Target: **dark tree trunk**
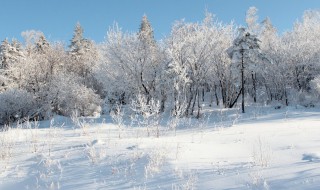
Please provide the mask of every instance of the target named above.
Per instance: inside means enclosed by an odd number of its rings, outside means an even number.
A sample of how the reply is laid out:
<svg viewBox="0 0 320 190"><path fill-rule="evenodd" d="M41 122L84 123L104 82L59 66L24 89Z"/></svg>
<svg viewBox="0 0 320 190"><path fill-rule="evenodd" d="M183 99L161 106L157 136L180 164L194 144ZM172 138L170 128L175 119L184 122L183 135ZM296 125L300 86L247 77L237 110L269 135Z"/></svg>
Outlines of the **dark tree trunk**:
<svg viewBox="0 0 320 190"><path fill-rule="evenodd" d="M202 102L206 101L205 100L205 90L203 86L202 93Z"/></svg>
<svg viewBox="0 0 320 190"><path fill-rule="evenodd" d="M198 109L196 118L200 119L198 118L200 118L200 113L201 107L200 103L199 92L200 94L199 90L197 90L198 98L198 103L197 101L198 105ZM204 92L204 91L203 90L203 92Z"/></svg>
<svg viewBox="0 0 320 190"><path fill-rule="evenodd" d="M231 104L230 102L229 108L232 108L235 104L242 93L242 90L244 89L241 88L238 94L237 95L237 96L233 102Z"/></svg>
<svg viewBox="0 0 320 190"><path fill-rule="evenodd" d="M215 92L216 104L218 107L220 103L219 100L217 92L217 87L215 84L214 87L215 89L214 90Z"/></svg>
<svg viewBox="0 0 320 190"><path fill-rule="evenodd" d="M165 109L165 103L167 98L166 97L165 93L164 92L160 92L162 93L161 101L160 112L163 113Z"/></svg>
<svg viewBox="0 0 320 190"><path fill-rule="evenodd" d="M193 97L192 87L189 88L190 93L187 106L185 111L185 115L188 116L189 116L190 112L189 114L189 110L191 106L191 104ZM192 115L192 112L191 113Z"/></svg>
<svg viewBox="0 0 320 190"><path fill-rule="evenodd" d="M200 97L199 98L198 87L195 92L193 90L193 98L194 96L193 100L191 112L191 115L193 115L194 110L197 98L199 99Z"/></svg>
<svg viewBox="0 0 320 190"><path fill-rule="evenodd" d="M224 106L227 107L226 94L226 90L223 85L221 79L220 81L221 93L222 97L222 101Z"/></svg>
<svg viewBox="0 0 320 190"><path fill-rule="evenodd" d="M257 95L256 90L256 73L252 73L253 88L254 92L253 93L254 103L256 103L256 93Z"/></svg>
<svg viewBox="0 0 320 190"><path fill-rule="evenodd" d="M288 101L287 92L286 89L284 93L286 106L288 106Z"/></svg>
<svg viewBox="0 0 320 190"><path fill-rule="evenodd" d="M241 59L242 57L241 64L241 84L242 100L242 113L246 113L245 112L244 106L245 108L244 101L244 53L242 49L241 54Z"/></svg>

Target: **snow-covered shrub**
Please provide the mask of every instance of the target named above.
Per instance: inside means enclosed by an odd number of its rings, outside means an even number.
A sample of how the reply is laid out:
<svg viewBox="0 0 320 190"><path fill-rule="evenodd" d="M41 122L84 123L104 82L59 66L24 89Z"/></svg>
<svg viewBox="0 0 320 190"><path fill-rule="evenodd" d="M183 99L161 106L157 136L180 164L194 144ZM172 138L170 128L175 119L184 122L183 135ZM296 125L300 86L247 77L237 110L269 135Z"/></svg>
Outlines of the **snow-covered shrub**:
<svg viewBox="0 0 320 190"><path fill-rule="evenodd" d="M314 94L308 92L302 91L301 91L297 93L297 104L307 107L314 107L316 100L316 98Z"/></svg>
<svg viewBox="0 0 320 190"><path fill-rule="evenodd" d="M160 126L160 102L153 99L152 99L148 101L148 100L144 95L138 94L135 100L132 100L131 106L131 110L135 112L137 116L141 115L141 117L138 117L138 124L143 127L146 127L147 131L147 135L150 136L154 129L154 133L158 138L160 134L159 124Z"/></svg>
<svg viewBox="0 0 320 190"><path fill-rule="evenodd" d="M119 105L115 105L115 106L111 112L110 111L110 115L113 121L117 126L119 131L119 132L118 136L120 140L121 136L121 132L124 126L124 112L121 106L121 105L117 104Z"/></svg>
<svg viewBox="0 0 320 190"><path fill-rule="evenodd" d="M15 89L11 89L9 90L4 92L0 94L0 125L9 124L18 120L25 118L31 118L37 116L39 107L32 94L24 90Z"/></svg>
<svg viewBox="0 0 320 190"><path fill-rule="evenodd" d="M148 156L148 162L146 166L145 167L145 178L148 179L150 175L151 177L155 174L159 173L161 170L161 168L164 164L166 160L167 151L160 149L156 149L155 151L151 152Z"/></svg>
<svg viewBox="0 0 320 190"><path fill-rule="evenodd" d="M298 98L299 104L300 104L306 107L314 107L317 102L319 101L320 97L320 76L318 76L313 79L313 80L310 81L310 91L306 92L308 91L299 92L298 94Z"/></svg>
<svg viewBox="0 0 320 190"><path fill-rule="evenodd" d="M91 116L100 113L101 109L100 105L102 101L99 96L92 89L88 88L84 85L77 82L77 77L70 74L59 74L52 80L50 86L49 91L47 98L47 102L51 102L52 107L52 111L59 114L67 116L71 116L75 112L79 114L79 116Z"/></svg>
<svg viewBox="0 0 320 190"><path fill-rule="evenodd" d="M320 76L318 76L314 78L311 82L311 88L315 95L316 96L319 98L320 98Z"/></svg>
<svg viewBox="0 0 320 190"><path fill-rule="evenodd" d="M253 159L253 162L255 166L259 166L262 168L264 168L269 167L272 160L272 151L269 145L263 140L262 140L260 136L255 144L253 151L253 156L252 154Z"/></svg>

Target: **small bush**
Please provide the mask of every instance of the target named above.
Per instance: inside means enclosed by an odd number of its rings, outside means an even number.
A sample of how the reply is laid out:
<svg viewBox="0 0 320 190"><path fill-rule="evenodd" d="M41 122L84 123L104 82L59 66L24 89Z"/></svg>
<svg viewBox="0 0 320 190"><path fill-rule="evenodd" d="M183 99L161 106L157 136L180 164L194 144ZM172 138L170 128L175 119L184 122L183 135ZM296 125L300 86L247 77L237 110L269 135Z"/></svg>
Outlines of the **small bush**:
<svg viewBox="0 0 320 190"><path fill-rule="evenodd" d="M85 85L79 84L74 76L60 74L60 75L53 79L52 83L50 85L50 90L47 102L51 102L52 106L52 111L59 114L66 116L70 116L76 112L80 116L91 116L97 114L95 113L100 113L102 100L100 98L92 89L86 87Z"/></svg>
<svg viewBox="0 0 320 190"><path fill-rule="evenodd" d="M10 124L10 123L23 119L30 118L30 119L38 115L37 113L39 108L39 107L32 94L24 90L12 89L9 90L4 92L0 94L0 125Z"/></svg>

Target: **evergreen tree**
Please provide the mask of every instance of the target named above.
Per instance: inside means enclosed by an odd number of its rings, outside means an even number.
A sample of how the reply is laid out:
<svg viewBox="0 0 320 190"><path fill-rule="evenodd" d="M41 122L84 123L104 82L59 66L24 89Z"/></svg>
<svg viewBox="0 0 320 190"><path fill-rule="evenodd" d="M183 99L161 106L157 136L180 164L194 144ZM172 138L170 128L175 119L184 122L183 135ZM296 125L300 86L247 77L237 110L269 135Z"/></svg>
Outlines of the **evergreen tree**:
<svg viewBox="0 0 320 190"><path fill-rule="evenodd" d="M10 56L9 51L10 53L11 45L8 41L8 39L4 39L6 40L2 41L0 48L0 57L1 63L0 68L7 68L9 64Z"/></svg>
<svg viewBox="0 0 320 190"><path fill-rule="evenodd" d="M156 41L154 38L153 29L146 15L143 15L138 34L138 55L137 59L139 71L137 73L141 86L139 91L144 94L147 98L147 103L149 103L153 93L155 93L155 81L158 76L156 69L159 65L159 55L157 50Z"/></svg>
<svg viewBox="0 0 320 190"><path fill-rule="evenodd" d="M71 43L69 47L72 55L80 55L84 54L84 43L85 39L83 37L83 29L80 24L79 22L78 22L75 27L73 37L71 40Z"/></svg>
<svg viewBox="0 0 320 190"><path fill-rule="evenodd" d="M78 61L88 61L87 59L94 57L97 57L97 50L93 41L90 40L83 37L83 29L78 21L74 30L74 34L72 40L71 38L71 43L69 46L71 55L75 57Z"/></svg>
<svg viewBox="0 0 320 190"><path fill-rule="evenodd" d="M71 59L68 63L67 68L68 71L75 73L83 79L83 84L98 91L99 89L99 85L97 84L95 79L93 75L92 76L92 71L94 67L97 63L99 59L99 54L94 42L91 40L84 38L83 33L83 29L80 24L81 23L77 23L74 30L74 34L72 40L71 38L71 43L69 46L69 54Z"/></svg>
<svg viewBox="0 0 320 190"><path fill-rule="evenodd" d="M41 53L45 53L48 49L50 45L49 44L44 35L41 35L36 42L35 47L35 51Z"/></svg>
<svg viewBox="0 0 320 190"><path fill-rule="evenodd" d="M1 61L0 68L8 68L10 64L12 64L18 61L22 58L24 57L23 52L21 46L21 44L15 39L12 40L12 43L8 43L10 42L6 39L3 41L2 42L0 48L0 59Z"/></svg>
<svg viewBox="0 0 320 190"><path fill-rule="evenodd" d="M10 67L15 64L20 62L24 57L21 45L17 40L13 39L11 44L6 38L1 44L0 49L0 92L5 90L11 85L9 84L13 84L17 82L17 79L13 77L8 74Z"/></svg>
<svg viewBox="0 0 320 190"><path fill-rule="evenodd" d="M141 24L139 30L138 37L139 35L139 40L145 44L145 45L154 46L155 46L156 43L154 37L153 29L146 15L144 15L142 19Z"/></svg>

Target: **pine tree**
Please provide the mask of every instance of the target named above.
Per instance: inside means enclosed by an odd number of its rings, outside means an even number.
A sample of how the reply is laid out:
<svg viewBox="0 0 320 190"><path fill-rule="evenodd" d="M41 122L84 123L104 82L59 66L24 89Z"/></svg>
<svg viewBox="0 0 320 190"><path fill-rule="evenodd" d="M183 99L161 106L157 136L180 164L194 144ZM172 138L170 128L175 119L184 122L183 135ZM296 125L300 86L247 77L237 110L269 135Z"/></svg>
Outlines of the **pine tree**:
<svg viewBox="0 0 320 190"><path fill-rule="evenodd" d="M71 43L69 47L72 55L80 55L84 54L84 43L85 39L83 37L83 29L78 21L74 30L73 38L71 39Z"/></svg>
<svg viewBox="0 0 320 190"><path fill-rule="evenodd" d="M21 61L20 60L25 58L24 51L20 42L16 39L12 39L11 47L12 47L11 51L10 52L12 61L15 62Z"/></svg>
<svg viewBox="0 0 320 190"><path fill-rule="evenodd" d="M6 38L2 43L0 47L0 57L1 63L0 68L4 68L5 69L9 67L9 65L14 63L18 61L22 58L24 57L23 52L21 46L21 44L15 39L12 40L12 43L9 43L9 42Z"/></svg>
<svg viewBox="0 0 320 190"><path fill-rule="evenodd" d="M50 45L49 44L44 35L41 35L37 41L36 42L35 47L35 51L41 53L45 53L48 49Z"/></svg>
<svg viewBox="0 0 320 190"><path fill-rule="evenodd" d="M139 35L139 40L145 44L143 45L155 46L156 43L154 37L153 29L146 15L144 15L142 19L141 24L139 30L138 37Z"/></svg>
<svg viewBox="0 0 320 190"><path fill-rule="evenodd" d="M141 85L141 92L147 96L147 104L150 101L152 92L155 87L154 84L157 73L155 70L158 64L157 55L156 42L154 38L153 31L153 29L146 15L143 15L138 34L138 52L139 56L137 60L139 64L139 68L140 68L137 74L140 81L139 82Z"/></svg>
<svg viewBox="0 0 320 190"><path fill-rule="evenodd" d="M90 40L83 37L83 29L78 21L74 30L74 34L72 40L71 38L71 43L69 46L71 55L75 57L79 60L88 59L88 55L89 57L96 56L97 58L97 50L95 46L93 41Z"/></svg>
<svg viewBox="0 0 320 190"><path fill-rule="evenodd" d="M16 79L15 79L10 76L9 77L8 71L12 65L21 61L24 57L21 45L17 40L13 39L11 44L8 40L9 39L5 39L1 44L0 49L0 92L6 90L10 84L13 84Z"/></svg>
<svg viewBox="0 0 320 190"><path fill-rule="evenodd" d="M0 57L1 63L0 68L7 68L9 64L10 56L9 51L10 53L11 45L8 41L8 39L4 39L6 40L2 41L0 48Z"/></svg>

